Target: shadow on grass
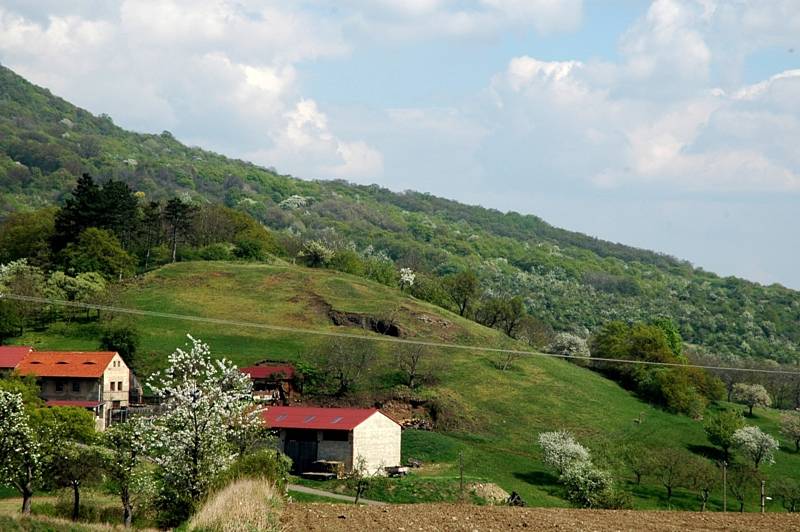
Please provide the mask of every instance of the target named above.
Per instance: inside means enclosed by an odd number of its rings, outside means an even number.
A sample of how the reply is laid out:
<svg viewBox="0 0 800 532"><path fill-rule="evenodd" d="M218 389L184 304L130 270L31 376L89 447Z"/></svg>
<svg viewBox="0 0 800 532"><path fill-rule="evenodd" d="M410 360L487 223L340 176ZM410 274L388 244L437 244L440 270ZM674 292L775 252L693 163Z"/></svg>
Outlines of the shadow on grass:
<svg viewBox="0 0 800 532"><path fill-rule="evenodd" d="M554 475L552 473L540 471L533 471L524 473L514 472L512 476L529 484L539 486L558 486L558 478Z"/></svg>
<svg viewBox="0 0 800 532"><path fill-rule="evenodd" d="M724 459L724 455L723 451L715 447L706 445L700 445L690 444L686 447L691 453L707 458L714 461L721 461Z"/></svg>

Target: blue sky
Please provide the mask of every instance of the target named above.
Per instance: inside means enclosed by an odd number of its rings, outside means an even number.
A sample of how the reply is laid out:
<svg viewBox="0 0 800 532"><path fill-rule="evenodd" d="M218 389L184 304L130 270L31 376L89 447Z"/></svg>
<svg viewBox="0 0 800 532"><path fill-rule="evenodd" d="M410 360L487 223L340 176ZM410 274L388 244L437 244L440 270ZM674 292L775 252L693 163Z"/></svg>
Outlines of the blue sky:
<svg viewBox="0 0 800 532"><path fill-rule="evenodd" d="M361 183L378 183L394 190L415 189L493 208L536 214L553 224L612 240L669 253L715 272L800 288L800 219L800 12L796 0L615 0L306 0L297 2L184 0L62 1L0 0L0 61L31 80L92 111L109 113L120 125L140 131L171 130L179 139L307 178L342 178Z"/></svg>

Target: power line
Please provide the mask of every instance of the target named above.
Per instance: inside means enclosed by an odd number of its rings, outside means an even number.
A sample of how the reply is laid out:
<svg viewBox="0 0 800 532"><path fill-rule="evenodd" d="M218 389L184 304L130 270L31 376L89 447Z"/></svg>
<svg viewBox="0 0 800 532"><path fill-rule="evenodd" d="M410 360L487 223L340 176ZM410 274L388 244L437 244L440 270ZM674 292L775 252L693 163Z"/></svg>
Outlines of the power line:
<svg viewBox="0 0 800 532"><path fill-rule="evenodd" d="M5 299L43 304L52 304L67 307L141 316L166 318L179 320L258 329L289 333L363 340L471 351L479 351L513 355L595 361L650 366L693 368L712 370L788 375L800 377L800 372L773 369L743 368L697 364L688 364L652 361L620 359L601 357L583 357L568 355L543 353L513 349L465 345L423 340L407 339L388 336L365 336L357 334L315 330L251 322L163 312L128 308L13 294L0 294L0 299Z"/></svg>

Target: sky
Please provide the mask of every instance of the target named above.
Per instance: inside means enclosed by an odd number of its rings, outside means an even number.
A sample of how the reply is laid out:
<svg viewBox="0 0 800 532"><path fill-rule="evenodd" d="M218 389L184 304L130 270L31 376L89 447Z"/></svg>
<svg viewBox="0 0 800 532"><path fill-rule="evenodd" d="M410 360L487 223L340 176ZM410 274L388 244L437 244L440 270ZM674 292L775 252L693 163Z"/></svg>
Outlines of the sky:
<svg viewBox="0 0 800 532"><path fill-rule="evenodd" d="M143 132L171 131L179 140L309 179L336 178L400 190L417 190L488 207L538 215L554 225L614 241L671 254L710 271L800 289L800 5L797 0L341 0L256 1L158 0L0 0L0 63L91 112L110 114L120 126Z"/></svg>

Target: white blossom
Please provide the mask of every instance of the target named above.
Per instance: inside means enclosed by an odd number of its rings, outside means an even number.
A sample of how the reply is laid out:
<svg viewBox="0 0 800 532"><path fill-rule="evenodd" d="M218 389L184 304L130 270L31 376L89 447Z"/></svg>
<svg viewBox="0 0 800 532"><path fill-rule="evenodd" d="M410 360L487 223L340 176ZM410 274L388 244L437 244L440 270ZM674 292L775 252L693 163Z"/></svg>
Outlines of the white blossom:
<svg viewBox="0 0 800 532"><path fill-rule="evenodd" d="M414 285L416 275L411 268L400 268L400 278L399 280L401 289L409 288Z"/></svg>
<svg viewBox="0 0 800 532"><path fill-rule="evenodd" d="M195 501L199 500L207 491L214 478L228 466L236 456L235 442L240 431L246 431L262 423L261 410L253 405L251 380L227 359L213 360L208 345L187 335L191 344L188 350L178 348L169 358L169 368L151 377L147 384L163 402L167 411L153 420L148 433L150 453L161 470L163 481Z"/></svg>
<svg viewBox="0 0 800 532"><path fill-rule="evenodd" d="M762 431L759 427L751 426L746 426L736 431L732 437L734 447L751 460L756 468L762 463L769 465L774 463L774 453L779 447L779 442L772 436Z"/></svg>
<svg viewBox="0 0 800 532"><path fill-rule="evenodd" d="M585 447L576 441L571 433L567 431L555 431L553 432L544 432L539 434L538 441L543 451L543 459L544 463L554 468L561 474L571 465L577 462L590 462L590 453Z"/></svg>

